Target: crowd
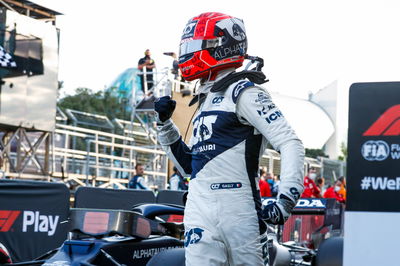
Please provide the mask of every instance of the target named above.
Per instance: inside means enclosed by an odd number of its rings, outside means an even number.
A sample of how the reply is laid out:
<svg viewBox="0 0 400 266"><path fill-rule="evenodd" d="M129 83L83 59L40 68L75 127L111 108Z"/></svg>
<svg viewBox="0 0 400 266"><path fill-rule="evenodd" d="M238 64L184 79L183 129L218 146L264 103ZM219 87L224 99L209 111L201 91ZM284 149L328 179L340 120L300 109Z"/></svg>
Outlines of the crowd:
<svg viewBox="0 0 400 266"><path fill-rule="evenodd" d="M343 176L334 181L332 185L326 187L324 177L318 175L317 171L314 167L310 167L308 172L304 179L304 190L301 196L303 198L332 198L336 199L339 203L345 203L346 199L346 180ZM278 193L280 178L279 180L279 175L275 176L271 173L266 171L266 168L262 168L260 172L259 188L260 188L261 197L275 197Z"/></svg>
<svg viewBox="0 0 400 266"><path fill-rule="evenodd" d="M346 182L345 177L341 177L334 181L333 184L327 187L325 185L325 179L322 177L318 177L317 172L315 168L311 167L308 172L307 176L304 179L304 191L302 195L303 198L335 198L338 202L345 203L346 199Z"/></svg>
<svg viewBox="0 0 400 266"><path fill-rule="evenodd" d="M308 172L304 179L304 190L300 198L333 198L342 203L346 203L346 180L344 176L342 176L336 180L331 185L327 186L325 183L325 178L321 176L318 176L317 170L311 166ZM276 197L278 193L280 180L280 176L267 171L267 167L263 167L260 171L259 188L261 197ZM128 188L133 189L139 189L150 190L149 186L146 183L144 175L144 166L138 163L135 167L135 175L130 180L128 184ZM179 172L176 167L173 167L173 173L170 177L168 183L168 188L171 190L187 190L189 185L189 179L182 176Z"/></svg>

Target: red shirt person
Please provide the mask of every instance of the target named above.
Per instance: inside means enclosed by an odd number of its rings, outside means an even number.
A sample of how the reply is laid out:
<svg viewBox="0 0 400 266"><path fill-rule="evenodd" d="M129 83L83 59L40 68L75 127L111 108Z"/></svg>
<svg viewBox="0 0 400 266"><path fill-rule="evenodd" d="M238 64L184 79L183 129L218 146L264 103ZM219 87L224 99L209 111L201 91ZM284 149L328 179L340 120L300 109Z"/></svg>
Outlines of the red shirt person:
<svg viewBox="0 0 400 266"><path fill-rule="evenodd" d="M342 183L340 180L337 180L334 185L334 186L329 187L324 194L324 198L333 198L337 200L338 202L345 203L345 200L342 195L338 193L341 189Z"/></svg>
<svg viewBox="0 0 400 266"><path fill-rule="evenodd" d="M261 197L272 197L271 188L267 180L267 169L264 167L263 167L260 172L259 188L260 190Z"/></svg>
<svg viewBox="0 0 400 266"><path fill-rule="evenodd" d="M261 178L259 181L259 185L261 197L270 197L272 196L270 187L269 183Z"/></svg>
<svg viewBox="0 0 400 266"><path fill-rule="evenodd" d="M301 198L321 198L321 192L320 188L316 185L314 181L316 177L316 172L315 168L310 168L310 169L307 176L304 179L304 190L301 196Z"/></svg>

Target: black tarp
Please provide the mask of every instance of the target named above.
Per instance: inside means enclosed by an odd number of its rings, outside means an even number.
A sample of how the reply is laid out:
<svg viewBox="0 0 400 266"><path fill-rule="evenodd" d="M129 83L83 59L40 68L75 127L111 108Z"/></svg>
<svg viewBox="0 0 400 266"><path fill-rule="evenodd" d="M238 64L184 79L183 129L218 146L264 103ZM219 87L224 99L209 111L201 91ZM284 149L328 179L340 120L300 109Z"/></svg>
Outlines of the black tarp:
<svg viewBox="0 0 400 266"><path fill-rule="evenodd" d="M174 204L184 206L183 200L183 196L187 191L166 190L165 190L160 190L157 195L157 197L156 202L159 203Z"/></svg>
<svg viewBox="0 0 400 266"><path fill-rule="evenodd" d="M118 189L108 189L92 187L79 187L75 194L75 202L74 207L79 208L87 208L108 209L112 209L131 210L133 205L144 203L155 203L155 197L153 191L144 190L128 189L124 190Z"/></svg>
<svg viewBox="0 0 400 266"><path fill-rule="evenodd" d="M34 181L6 180L0 180L0 242L3 243L11 254L13 262L17 262L34 259L48 251L60 246L67 237L68 225L67 220L69 213L69 191L65 184Z"/></svg>

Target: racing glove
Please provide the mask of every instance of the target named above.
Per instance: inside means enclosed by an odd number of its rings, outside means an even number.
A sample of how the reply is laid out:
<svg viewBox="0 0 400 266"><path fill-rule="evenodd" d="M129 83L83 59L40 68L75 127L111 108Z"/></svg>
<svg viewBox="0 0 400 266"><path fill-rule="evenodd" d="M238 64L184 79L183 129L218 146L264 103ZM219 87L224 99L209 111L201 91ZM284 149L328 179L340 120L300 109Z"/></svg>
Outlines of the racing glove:
<svg viewBox="0 0 400 266"><path fill-rule="evenodd" d="M268 223L278 225L276 224L282 225L284 224L290 215L291 212L295 205L295 203L288 197L283 194L281 194L278 200L270 204L266 205L262 211L262 216L264 220Z"/></svg>
<svg viewBox="0 0 400 266"><path fill-rule="evenodd" d="M179 130L173 122L171 118L176 106L176 101L172 100L170 96L164 96L157 99L154 103L154 108L156 112L157 119L157 123L158 139L161 145L166 146L170 145L176 142L180 137Z"/></svg>
<svg viewBox="0 0 400 266"><path fill-rule="evenodd" d="M157 113L158 118L159 122L163 123L169 119L170 119L175 109L176 105L176 101L172 100L170 96L164 96L162 97L157 99L154 103L154 108Z"/></svg>

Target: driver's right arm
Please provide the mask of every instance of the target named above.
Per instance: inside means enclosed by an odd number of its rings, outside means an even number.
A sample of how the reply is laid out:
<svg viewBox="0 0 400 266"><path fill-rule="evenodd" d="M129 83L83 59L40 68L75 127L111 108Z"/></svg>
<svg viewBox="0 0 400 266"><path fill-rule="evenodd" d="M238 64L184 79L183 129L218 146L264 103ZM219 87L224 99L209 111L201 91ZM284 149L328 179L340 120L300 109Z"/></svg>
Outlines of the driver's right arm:
<svg viewBox="0 0 400 266"><path fill-rule="evenodd" d="M176 103L168 96L164 96L155 101L155 110L158 116L157 128L158 132L158 139L160 143L165 151L169 159L173 161L174 164L182 175L187 176L191 175L192 169L191 165L192 159L191 150L183 141L178 128L171 119L172 114L175 108Z"/></svg>
<svg viewBox="0 0 400 266"><path fill-rule="evenodd" d="M171 119L169 119L162 124L163 125L158 124L158 139L169 159L173 161L174 164L183 176L187 176L191 175L192 170L191 163L192 159L191 150L183 141L178 129Z"/></svg>

